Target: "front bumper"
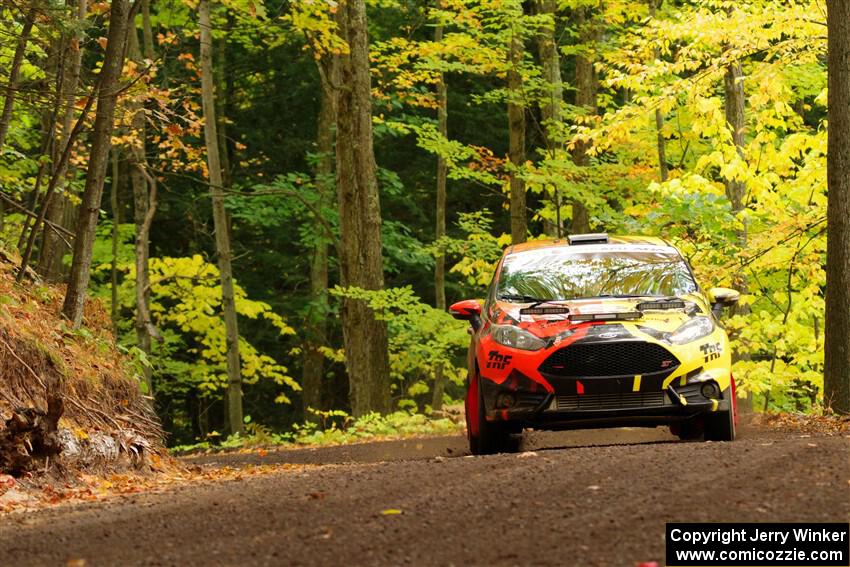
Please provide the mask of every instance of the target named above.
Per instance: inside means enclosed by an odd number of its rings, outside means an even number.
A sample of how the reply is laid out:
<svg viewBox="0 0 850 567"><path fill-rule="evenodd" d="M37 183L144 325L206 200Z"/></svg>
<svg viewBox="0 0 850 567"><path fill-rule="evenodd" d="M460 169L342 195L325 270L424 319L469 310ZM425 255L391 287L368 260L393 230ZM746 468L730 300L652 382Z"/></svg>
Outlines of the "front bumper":
<svg viewBox="0 0 850 567"><path fill-rule="evenodd" d="M570 429L598 427L644 426L651 427L692 419L707 413L730 410L731 394L729 387L716 399L706 398L701 391L703 381L682 384L678 381L662 389L635 391L624 390L622 378L594 378L596 393L580 394L573 389L565 393L562 389L549 394L536 383L515 372L502 385L486 379L480 380L486 420L507 422L538 429Z"/></svg>

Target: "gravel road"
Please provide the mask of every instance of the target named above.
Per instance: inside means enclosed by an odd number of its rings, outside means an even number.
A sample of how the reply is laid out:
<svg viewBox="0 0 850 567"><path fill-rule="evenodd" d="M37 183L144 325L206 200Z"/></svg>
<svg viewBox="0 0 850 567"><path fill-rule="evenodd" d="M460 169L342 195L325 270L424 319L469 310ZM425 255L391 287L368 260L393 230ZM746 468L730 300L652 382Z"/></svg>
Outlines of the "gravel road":
<svg viewBox="0 0 850 567"><path fill-rule="evenodd" d="M270 452L265 455L220 455L186 458L187 464L208 467L291 462L307 466L239 480L178 487L166 493L139 494L101 502L0 517L0 565L471 565L632 565L646 561L663 562L665 521L846 522L850 519L850 438L812 436L748 427L734 443L679 442L662 429L548 433L530 434L523 453L478 457L467 456L463 438L449 437L363 444L355 446Z"/></svg>

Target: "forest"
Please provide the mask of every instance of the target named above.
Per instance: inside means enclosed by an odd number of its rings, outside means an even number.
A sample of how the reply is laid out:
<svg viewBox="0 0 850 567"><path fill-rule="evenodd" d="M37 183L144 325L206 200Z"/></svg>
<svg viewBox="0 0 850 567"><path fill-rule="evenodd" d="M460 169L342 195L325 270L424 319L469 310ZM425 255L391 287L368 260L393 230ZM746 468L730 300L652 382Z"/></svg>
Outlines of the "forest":
<svg viewBox="0 0 850 567"><path fill-rule="evenodd" d="M77 333L85 334L91 301L105 306L117 347L134 361L140 390L151 398L172 445L222 441L229 435L282 433L376 413L438 416L463 397L466 378L467 325L445 311L453 301L483 297L501 250L512 243L591 232L661 236L682 250L702 285L736 288L743 298L725 323L735 350L734 370L740 402L754 411L850 412L850 24L850 7L838 0L828 26L826 5L820 0L2 0L0 6L0 249L16 263L19 282L32 272L45 282L67 285L61 312Z"/></svg>

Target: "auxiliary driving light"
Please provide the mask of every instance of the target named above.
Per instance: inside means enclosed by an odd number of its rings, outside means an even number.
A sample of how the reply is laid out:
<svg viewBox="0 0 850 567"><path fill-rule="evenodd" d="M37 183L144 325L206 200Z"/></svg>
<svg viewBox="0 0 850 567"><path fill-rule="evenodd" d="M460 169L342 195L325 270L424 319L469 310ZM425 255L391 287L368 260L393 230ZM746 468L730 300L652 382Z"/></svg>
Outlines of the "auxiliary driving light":
<svg viewBox="0 0 850 567"><path fill-rule="evenodd" d="M715 399L719 398L720 394L719 388L715 382L711 381L709 382L705 382L701 387L701 392L704 397L711 399Z"/></svg>
<svg viewBox="0 0 850 567"><path fill-rule="evenodd" d="M502 409L507 409L513 406L515 402L515 399L513 395L508 393L501 393L497 396L496 403L497 408Z"/></svg>

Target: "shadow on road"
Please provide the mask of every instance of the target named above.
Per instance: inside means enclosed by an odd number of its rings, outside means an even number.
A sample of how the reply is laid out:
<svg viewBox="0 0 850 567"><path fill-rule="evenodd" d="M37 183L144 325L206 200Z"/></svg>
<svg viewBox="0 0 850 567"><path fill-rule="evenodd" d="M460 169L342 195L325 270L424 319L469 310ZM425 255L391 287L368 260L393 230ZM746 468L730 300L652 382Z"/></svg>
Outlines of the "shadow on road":
<svg viewBox="0 0 850 567"><path fill-rule="evenodd" d="M329 447L269 450L263 453L222 453L187 456L182 459L186 464L214 467L268 464L309 464L316 465L387 462L465 457L469 455L466 438L459 435L453 436L434 437L384 441ZM574 448L605 447L620 445L672 443L679 441L665 428L617 428L613 429L585 430L554 432L526 432L523 447L524 451L550 451Z"/></svg>

